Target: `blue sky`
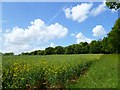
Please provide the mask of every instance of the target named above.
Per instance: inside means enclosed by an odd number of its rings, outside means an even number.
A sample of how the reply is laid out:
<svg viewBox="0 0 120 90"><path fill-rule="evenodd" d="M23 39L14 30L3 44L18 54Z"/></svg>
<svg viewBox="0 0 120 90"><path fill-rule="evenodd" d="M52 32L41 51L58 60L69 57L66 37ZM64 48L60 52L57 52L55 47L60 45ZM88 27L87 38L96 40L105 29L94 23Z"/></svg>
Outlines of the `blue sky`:
<svg viewBox="0 0 120 90"><path fill-rule="evenodd" d="M29 51L37 49L43 49L49 46L53 46L53 47L57 45L66 46L72 44L78 43L81 41L85 41L90 42L91 40L95 40L102 39L110 31L118 17L118 12L113 10L109 10L104 4L103 2L78 2L80 3L66 2L62 3L62 2L55 3L51 2L46 3L40 2L32 3L34 2L27 2L21 3L23 2L16 3L10 2L12 3L2 3L2 21L1 19L2 25L2 34L0 34L1 35L3 35L3 52L7 52L12 51L17 54L18 53L25 51Z"/></svg>

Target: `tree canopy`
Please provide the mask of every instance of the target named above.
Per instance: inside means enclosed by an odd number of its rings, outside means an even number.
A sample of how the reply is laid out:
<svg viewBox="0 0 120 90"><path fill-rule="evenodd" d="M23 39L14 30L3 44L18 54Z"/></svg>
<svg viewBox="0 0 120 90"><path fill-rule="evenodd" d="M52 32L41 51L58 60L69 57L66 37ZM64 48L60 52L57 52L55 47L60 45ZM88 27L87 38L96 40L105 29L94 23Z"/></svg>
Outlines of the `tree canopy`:
<svg viewBox="0 0 120 90"><path fill-rule="evenodd" d="M120 1L118 0L106 0L106 6L111 9L115 9L116 10L120 8Z"/></svg>
<svg viewBox="0 0 120 90"><path fill-rule="evenodd" d="M112 45L114 52L119 53L120 53L120 17L116 22L113 28L112 27L112 31L108 33L109 43Z"/></svg>

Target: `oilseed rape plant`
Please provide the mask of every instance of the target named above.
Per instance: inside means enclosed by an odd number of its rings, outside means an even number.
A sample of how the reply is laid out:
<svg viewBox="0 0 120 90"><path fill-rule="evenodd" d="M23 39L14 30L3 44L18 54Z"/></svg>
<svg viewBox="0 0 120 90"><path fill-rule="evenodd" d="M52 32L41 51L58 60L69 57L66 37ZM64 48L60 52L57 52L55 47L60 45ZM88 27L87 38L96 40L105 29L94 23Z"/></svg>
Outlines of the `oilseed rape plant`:
<svg viewBox="0 0 120 90"><path fill-rule="evenodd" d="M24 88L28 87L33 88L59 88L63 87L64 88L66 84L70 82L71 80L80 76L90 66L94 61L98 60L98 57L100 57L100 55L93 56L87 55L87 57L86 57L83 55L51 55L49 56L3 56L2 71L3 82L2 83L3 88Z"/></svg>

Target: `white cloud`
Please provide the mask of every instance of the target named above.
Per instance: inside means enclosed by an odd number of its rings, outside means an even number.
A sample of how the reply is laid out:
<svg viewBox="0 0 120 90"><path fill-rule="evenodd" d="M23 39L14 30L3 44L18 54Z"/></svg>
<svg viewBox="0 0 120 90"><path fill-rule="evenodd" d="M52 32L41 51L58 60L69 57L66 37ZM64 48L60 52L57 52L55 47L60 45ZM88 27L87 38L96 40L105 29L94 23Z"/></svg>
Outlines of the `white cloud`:
<svg viewBox="0 0 120 90"><path fill-rule="evenodd" d="M90 10L91 9L93 4L91 3L87 4L89 3L82 3L82 4L72 7L71 9L69 8L64 9L65 14L67 18L78 21L78 22L82 22L87 19L89 14Z"/></svg>
<svg viewBox="0 0 120 90"><path fill-rule="evenodd" d="M75 34L73 33L69 36L75 36Z"/></svg>
<svg viewBox="0 0 120 90"><path fill-rule="evenodd" d="M71 15L71 9L69 8L65 8L67 9L64 9L65 14L67 18L72 18Z"/></svg>
<svg viewBox="0 0 120 90"><path fill-rule="evenodd" d="M5 32L7 33L11 31L10 29L6 29Z"/></svg>
<svg viewBox="0 0 120 90"><path fill-rule="evenodd" d="M71 8L65 8L64 11L66 18L71 19L76 21L81 22L85 21L89 16L96 16L100 14L106 10L107 10L105 3L105 1L103 1L103 3L98 5L96 8L93 8L93 3L83 3L75 6Z"/></svg>
<svg viewBox="0 0 120 90"><path fill-rule="evenodd" d="M38 47L34 48L26 52L32 52L36 50L45 50L46 47Z"/></svg>
<svg viewBox="0 0 120 90"><path fill-rule="evenodd" d="M98 25L94 27L92 31L93 32L93 36L100 37L106 35L106 31L103 26L99 25Z"/></svg>
<svg viewBox="0 0 120 90"><path fill-rule="evenodd" d="M58 46L54 44L56 43L50 43L50 47L53 47Z"/></svg>
<svg viewBox="0 0 120 90"><path fill-rule="evenodd" d="M88 42L89 44L92 40L92 39L85 37L81 32L79 33L75 36L77 39L77 43L84 42Z"/></svg>
<svg viewBox="0 0 120 90"><path fill-rule="evenodd" d="M15 27L10 31L3 34L4 44L4 49L8 50L7 51L11 50L9 51L19 52L29 50L31 50L43 44L44 43L49 42L47 41L59 38L62 38L66 36L68 32L68 29L67 28L63 26L58 23L52 24L48 26L45 23L45 22L40 19L37 19L31 22L31 26L27 26L29 27L26 29L21 28L17 27Z"/></svg>
<svg viewBox="0 0 120 90"><path fill-rule="evenodd" d="M91 11L91 15L96 16L101 13L105 11L106 10L106 6L104 2L97 7L92 9Z"/></svg>
<svg viewBox="0 0 120 90"><path fill-rule="evenodd" d="M112 13L118 12L118 10L112 9L110 9Z"/></svg>

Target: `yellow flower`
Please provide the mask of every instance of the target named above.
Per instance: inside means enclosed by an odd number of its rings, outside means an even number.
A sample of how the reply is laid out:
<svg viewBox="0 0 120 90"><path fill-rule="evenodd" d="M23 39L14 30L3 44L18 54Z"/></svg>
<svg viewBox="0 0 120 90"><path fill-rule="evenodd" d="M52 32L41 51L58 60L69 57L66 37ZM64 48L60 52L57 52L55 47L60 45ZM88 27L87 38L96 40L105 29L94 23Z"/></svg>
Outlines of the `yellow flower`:
<svg viewBox="0 0 120 90"><path fill-rule="evenodd" d="M14 77L18 75L14 74L13 77L14 75Z"/></svg>
<svg viewBox="0 0 120 90"><path fill-rule="evenodd" d="M24 80L24 78L21 78L21 80Z"/></svg>
<svg viewBox="0 0 120 90"><path fill-rule="evenodd" d="M48 62L43 62L45 64Z"/></svg>
<svg viewBox="0 0 120 90"><path fill-rule="evenodd" d="M54 73L57 74L57 72Z"/></svg>

